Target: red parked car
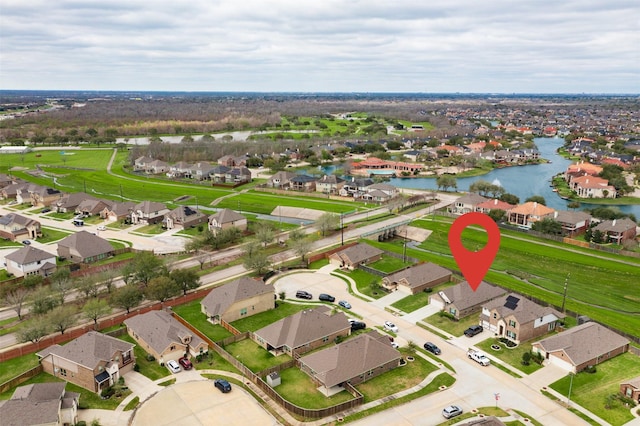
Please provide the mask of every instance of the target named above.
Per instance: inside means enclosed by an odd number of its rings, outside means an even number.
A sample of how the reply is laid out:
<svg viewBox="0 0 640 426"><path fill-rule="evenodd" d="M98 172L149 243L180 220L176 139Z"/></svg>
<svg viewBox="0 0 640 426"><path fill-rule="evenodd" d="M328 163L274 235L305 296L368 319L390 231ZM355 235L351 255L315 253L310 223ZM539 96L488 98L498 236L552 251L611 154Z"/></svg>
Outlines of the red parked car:
<svg viewBox="0 0 640 426"><path fill-rule="evenodd" d="M186 358L180 358L179 361L180 365L186 370L188 370L192 368L192 364L190 360Z"/></svg>

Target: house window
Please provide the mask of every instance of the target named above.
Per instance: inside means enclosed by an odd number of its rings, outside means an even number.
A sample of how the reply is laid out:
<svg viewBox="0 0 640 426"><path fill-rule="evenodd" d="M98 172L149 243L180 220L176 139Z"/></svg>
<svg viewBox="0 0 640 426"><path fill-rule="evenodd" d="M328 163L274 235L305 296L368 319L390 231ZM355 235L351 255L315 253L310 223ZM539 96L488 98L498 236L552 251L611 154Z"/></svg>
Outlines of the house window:
<svg viewBox="0 0 640 426"><path fill-rule="evenodd" d="M507 331L506 334L507 337L513 340L516 340L517 338L517 336L515 332L511 331Z"/></svg>
<svg viewBox="0 0 640 426"><path fill-rule="evenodd" d="M516 322L513 320L509 320L509 326L512 327L516 327Z"/></svg>
<svg viewBox="0 0 640 426"><path fill-rule="evenodd" d="M242 308L240 311L240 315L243 316L247 314L247 310L246 308Z"/></svg>
<svg viewBox="0 0 640 426"><path fill-rule="evenodd" d="M323 337L322 341L326 343L326 341L327 343L329 339L326 335L325 337Z"/></svg>
<svg viewBox="0 0 640 426"><path fill-rule="evenodd" d="M176 348L175 344L174 346L173 344L170 348L171 351L175 350Z"/></svg>
<svg viewBox="0 0 640 426"><path fill-rule="evenodd" d="M65 369L60 369L60 374L61 376L65 376L66 378L67 374L67 370Z"/></svg>
<svg viewBox="0 0 640 426"><path fill-rule="evenodd" d="M496 319L497 319L497 312L494 312L493 314L493 318Z"/></svg>
<svg viewBox="0 0 640 426"><path fill-rule="evenodd" d="M455 316L457 312L458 311L454 308L450 308L449 311L449 313Z"/></svg>
<svg viewBox="0 0 640 426"><path fill-rule="evenodd" d="M555 329L556 327L556 323L555 321L548 324L548 330L551 331Z"/></svg>

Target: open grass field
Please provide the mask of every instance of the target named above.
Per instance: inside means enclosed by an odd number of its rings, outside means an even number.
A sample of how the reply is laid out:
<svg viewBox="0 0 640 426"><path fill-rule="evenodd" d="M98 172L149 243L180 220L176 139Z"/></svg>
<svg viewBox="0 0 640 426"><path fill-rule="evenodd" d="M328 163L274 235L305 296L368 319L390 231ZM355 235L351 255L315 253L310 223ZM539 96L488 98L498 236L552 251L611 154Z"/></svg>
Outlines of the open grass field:
<svg viewBox="0 0 640 426"><path fill-rule="evenodd" d="M500 249L485 280L522 293L528 294L558 306L562 305L562 294L565 281L569 276L566 308L586 315L630 334L638 335L640 328L640 288L630 284L640 282L640 260L576 248L568 245L539 240L513 232L502 230ZM417 249L407 249L408 255L422 260L429 260L454 270L458 269L449 249L447 237L450 223L443 221L417 220L411 225L433 230L431 236ZM467 228L462 233L463 244L470 250L483 247L486 242L486 234L483 230ZM368 242L373 245L400 253L402 252L402 241L385 243Z"/></svg>
<svg viewBox="0 0 640 426"><path fill-rule="evenodd" d="M366 266L368 266L382 272L389 274L407 267L413 264L410 262L404 262L400 259L390 256L383 256L381 259Z"/></svg>
<svg viewBox="0 0 640 426"><path fill-rule="evenodd" d="M444 331L454 336L462 336L464 331L470 326L473 325L478 324L479 318L478 314L472 314L458 321L454 321L446 316L438 314L435 314L423 319L424 322Z"/></svg>
<svg viewBox="0 0 640 426"><path fill-rule="evenodd" d="M377 289L371 286L372 283L379 283L381 278L374 275L359 269L351 271L341 271L341 274L348 276L356 282L356 286L359 291L360 292L368 296L373 298L378 299L388 294L384 291L380 289Z"/></svg>
<svg viewBox="0 0 640 426"><path fill-rule="evenodd" d="M633 419L628 408L619 401L614 401L611 408L606 408L607 397L618 393L620 382L640 375L640 358L630 353L625 353L596 366L597 371L592 374L583 371L574 376L570 399L613 425L621 425ZM563 395L567 397L571 380L569 375L550 385L550 387Z"/></svg>

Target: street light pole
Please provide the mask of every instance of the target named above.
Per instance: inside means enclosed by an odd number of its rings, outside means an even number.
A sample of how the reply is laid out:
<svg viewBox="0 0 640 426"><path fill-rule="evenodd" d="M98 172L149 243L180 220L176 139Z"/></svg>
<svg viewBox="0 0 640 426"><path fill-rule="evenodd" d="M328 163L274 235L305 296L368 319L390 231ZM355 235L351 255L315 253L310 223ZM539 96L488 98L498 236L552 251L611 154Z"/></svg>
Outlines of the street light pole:
<svg viewBox="0 0 640 426"><path fill-rule="evenodd" d="M567 406L568 407L570 407L570 400L572 388L573 379L574 375L573 373L570 373L570 385L568 393Z"/></svg>
<svg viewBox="0 0 640 426"><path fill-rule="evenodd" d="M341 235L341 245L344 245L344 231L343 218L343 214L341 213L340 217Z"/></svg>

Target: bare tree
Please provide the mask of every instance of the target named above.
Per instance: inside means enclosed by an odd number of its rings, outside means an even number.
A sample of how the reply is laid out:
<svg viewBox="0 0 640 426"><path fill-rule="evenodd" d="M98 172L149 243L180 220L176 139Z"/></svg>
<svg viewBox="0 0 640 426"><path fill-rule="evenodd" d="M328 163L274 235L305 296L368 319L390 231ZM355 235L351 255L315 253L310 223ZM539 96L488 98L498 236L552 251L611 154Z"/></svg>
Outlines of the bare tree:
<svg viewBox="0 0 640 426"><path fill-rule="evenodd" d="M25 303L30 295L31 291L24 287L18 287L6 293L4 297L4 304L13 308L17 315L19 320L22 320L22 311Z"/></svg>
<svg viewBox="0 0 640 426"><path fill-rule="evenodd" d="M111 312L111 308L105 300L96 298L88 301L83 307L83 312L86 317L93 320L96 326L99 318L109 314Z"/></svg>
<svg viewBox="0 0 640 426"><path fill-rule="evenodd" d="M70 327L75 324L76 320L75 316L76 312L75 308L71 305L63 305L56 308L50 312L45 316L46 320L54 329L62 334Z"/></svg>
<svg viewBox="0 0 640 426"><path fill-rule="evenodd" d="M49 323L45 319L44 317L36 317L36 318L17 331L17 337L18 341L23 343L30 342L36 343L49 333L50 329Z"/></svg>

